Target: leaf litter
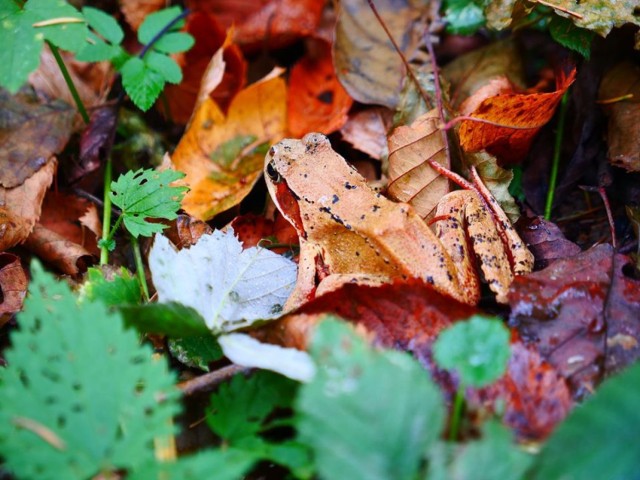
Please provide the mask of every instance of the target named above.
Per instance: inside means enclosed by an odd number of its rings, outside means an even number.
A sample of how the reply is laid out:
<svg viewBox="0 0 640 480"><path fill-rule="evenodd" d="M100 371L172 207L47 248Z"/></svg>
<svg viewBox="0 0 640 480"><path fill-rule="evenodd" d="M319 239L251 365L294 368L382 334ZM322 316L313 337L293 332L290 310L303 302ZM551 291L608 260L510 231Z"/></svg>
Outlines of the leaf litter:
<svg viewBox="0 0 640 480"><path fill-rule="evenodd" d="M133 158L115 157L114 209L130 234L155 237L148 259L158 303L136 305L141 292L123 296L139 279L125 271L107 280L92 270L93 294L76 307L73 296L35 267L25 310L6 356L24 370L32 360L15 352L50 340L38 338L45 324L22 331L47 308L60 326L57 335L73 335L74 327L59 315L55 301L77 310L77 320L93 315L146 333L148 340L182 363L211 373L207 387L230 362L256 369L271 369L306 383L296 393L264 372L246 379L237 375L214 399L215 419L208 426L231 446L228 450L205 450L176 462L157 462L149 449L134 462L124 453L95 460L105 471L128 471L128 477L173 473L183 479L219 464L220 478L237 478L260 458L276 464L297 478L332 477L353 469L354 477L413 478L427 464L428 475L447 472L469 479L469 461L492 458L489 478L499 470L525 479L540 472L578 472L586 463L548 451L554 445L576 443L571 432L588 436L620 424L620 414L637 399L615 383L633 375L638 355L636 69L632 61L633 27L619 28L624 23L638 24L631 2L596 7L555 2L550 8L518 1L478 3L446 0L441 11L411 3L347 1L334 10L323 2L259 2L250 8L233 2L194 2L184 30L195 38L195 47L185 52L185 34L173 30L153 48L142 68L136 88L161 90L160 82L175 81L156 105L164 125L150 113L147 125L128 136L118 125L123 116L112 106L95 110L93 126L82 133L82 154L76 162L73 137L82 127L74 110L53 100L71 101L63 84L48 85L43 80L54 65L48 55L30 81L36 95L0 92L10 116L0 117L6 167L0 199L2 269L0 271L4 329L12 329L26 291L25 247L55 269L81 280L78 274L97 261L99 176L113 145L135 145ZM309 230L295 232L269 198L266 203L260 178L264 155L278 141L316 131L330 135L331 146L378 183L378 193L411 205L439 231L444 244L468 252L468 244L498 237L513 244L510 227L520 217L515 227L536 259L533 274L521 270L497 300L509 299L500 307L485 282L495 283L492 271L483 268L490 263L505 265L521 258L485 249L471 267L479 286L479 306L466 305L437 290L427 280L398 278L379 287L363 283L356 276L330 292L307 298L296 311L282 312L289 292L295 287L296 265L306 234L326 225L301 222ZM433 343L453 326L477 313L495 313L510 328L511 341L500 353L509 358L496 381L487 386L465 387L462 429L456 444L446 440L462 378L434 355ZM57 448L71 438L34 410L14 416L0 433L0 448L14 470L29 476L20 464L21 456L2 439L26 434ZM429 160L470 178L476 173L496 200L453 192L462 210L489 202L488 217L496 225L496 234L438 205L441 198L464 182L441 169L435 171ZM65 54L88 105L100 105L109 89L118 89L113 72L89 63L84 67ZM238 437L224 424L241 426L252 413L232 410L236 399L260 397L254 386L287 390L288 401L265 403L250 428ZM562 190L546 220L530 187L520 179L537 171L536 195L555 189L539 151L559 158ZM312 276L316 286L333 272L330 258L342 249L337 229L327 230L337 241L326 243L314 259ZM37 64L42 39L28 44L32 48L2 84L14 93ZM171 145L161 173L137 169L158 131L163 145ZM85 353L102 351L94 331L84 341L61 343L62 356L77 355L87 372L91 363ZM161 5L122 3L123 14L135 30ZM179 52L156 85L149 70L159 52ZM129 259L127 236L117 232L113 263L144 268ZM291 202L308 202L330 185L320 174ZM63 49L76 50L60 33L87 27L45 26L47 38ZM29 392L13 373L4 374L2 388L18 396ZM600 390L621 411L598 421ZM32 0L24 13L17 7L2 18L19 19L19 28L36 29L28 22ZM576 169L567 160L589 147L587 167ZM507 40L490 42L487 29L513 29ZM570 133L572 115L592 114L580 131ZM563 95L569 99L567 128L556 112ZM528 441L544 449L540 456L530 456L517 446ZM441 68L440 41L455 45L446 52L454 60ZM359 446L369 438L386 438L388 446L373 445L364 453ZM279 407L294 408L296 418L276 410L276 427L266 415ZM143 107L152 107L127 79L130 94ZM279 420L299 432L299 438L277 432ZM127 41L150 40L150 23ZM232 222L240 239L212 228ZM136 350L138 368L151 359L148 351ZM68 213L67 206L97 204L85 212ZM150 426L147 437L157 441L165 430ZM609 472L595 456L590 471ZM613 45L627 45L606 59L602 54ZM617 461L621 472L636 468L623 458ZM46 462L76 461L64 453ZM353 327L350 329L330 319L337 314ZM154 385L142 372L135 383ZM277 178L280 195L290 178ZM125 343L122 332L103 333ZM597 243L589 225L600 224ZM535 33L525 27L535 21L542 30ZM84 477L99 472L84 464ZM368 409L371 398L384 413ZM94 391L91 374L81 378ZM464 39L454 32L481 33ZM443 409L451 404L448 424ZM455 277L456 269L438 273Z"/></svg>

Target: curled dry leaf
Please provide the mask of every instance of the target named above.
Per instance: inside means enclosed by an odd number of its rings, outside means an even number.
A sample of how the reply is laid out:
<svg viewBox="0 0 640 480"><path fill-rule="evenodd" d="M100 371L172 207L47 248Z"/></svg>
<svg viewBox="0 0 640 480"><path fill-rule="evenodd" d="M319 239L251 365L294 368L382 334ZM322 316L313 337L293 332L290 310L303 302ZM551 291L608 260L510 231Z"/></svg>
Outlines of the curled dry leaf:
<svg viewBox="0 0 640 480"><path fill-rule="evenodd" d="M0 127L0 186L11 188L20 185L42 167L47 164L53 155L62 151L72 132L72 125L75 114L74 110L63 102L55 101L48 104L39 104L33 96L20 93L12 96L5 90L0 90L0 109L3 115Z"/></svg>
<svg viewBox="0 0 640 480"><path fill-rule="evenodd" d="M61 272L68 275L75 275L85 272L89 266L95 262L96 258L83 247L69 240L55 232L46 228L36 223L24 246L46 262L54 266Z"/></svg>
<svg viewBox="0 0 640 480"><path fill-rule="evenodd" d="M0 327L4 324L6 320L10 319L12 314L20 311L25 297L28 283L25 272L21 265L20 258L10 253L0 253L0 292L3 294L0 302Z"/></svg>
<svg viewBox="0 0 640 480"><path fill-rule="evenodd" d="M541 217L525 218L525 225L520 231L523 239L527 244L534 255L535 259L535 266L537 270L544 268L557 260L574 256L581 252L580 246L566 239L562 232L556 224L548 221Z"/></svg>
<svg viewBox="0 0 640 480"><path fill-rule="evenodd" d="M14 188L0 188L0 236L0 251L6 250L25 241L39 218L41 213L41 206L47 190L51 185L58 161L53 156L48 162L34 174L20 185Z"/></svg>
<svg viewBox="0 0 640 480"><path fill-rule="evenodd" d="M629 259L623 255L615 254L611 246L602 244L573 257L558 260L543 270L516 278L509 292L509 302L512 308L510 323L516 326L525 342L534 342L544 358L550 362L570 383L574 395L579 397L594 390L596 385L604 376L612 373L637 360L640 355L640 282L624 274Z"/></svg>
<svg viewBox="0 0 640 480"><path fill-rule="evenodd" d="M374 159L379 160L387 154L387 133L391 127L392 123L393 112L389 109L382 107L372 107L349 115L347 122L340 130L343 140L349 143L357 150L363 152Z"/></svg>
<svg viewBox="0 0 640 480"><path fill-rule="evenodd" d="M311 131L317 131L325 134L329 134L342 127L347 120L347 114L353 102L352 98L347 93L338 80L335 73L331 51L331 43L321 39L313 38L306 41L307 49L306 55L291 69L289 77L289 89L287 107L288 131L295 137L300 137Z"/></svg>
<svg viewBox="0 0 640 480"><path fill-rule="evenodd" d="M576 71L575 67L568 75L561 71L556 78L556 91L548 93L521 94L517 93L503 94L485 99L470 116L488 121L489 123L467 120L461 121L459 133L462 148L468 152L476 152L483 149L499 158L502 162L517 163L523 161L537 132L551 119L562 97L575 78Z"/></svg>
<svg viewBox="0 0 640 480"><path fill-rule="evenodd" d="M352 97L361 103L383 105L393 109L397 106L405 77L405 69L401 59L367 2L363 0L347 0L340 2L333 49L336 71L341 82ZM424 31L423 11L408 1L383 0L375 2L375 6L394 39L407 58L412 58Z"/></svg>
<svg viewBox="0 0 640 480"><path fill-rule="evenodd" d="M67 167L66 177L72 184L78 182L85 177L99 169L104 159L105 152L109 151L115 137L115 133L118 116L118 109L113 105L109 105L94 109L91 113L89 125L85 128L81 135L80 142L80 152L78 161Z"/></svg>
<svg viewBox="0 0 640 480"><path fill-rule="evenodd" d="M240 91L234 98L226 116L211 98L205 98L198 108L171 158L174 168L187 174L182 182L191 188L182 201L183 210L198 219L208 220L217 214L238 204L249 192L259 177L266 148L269 144L277 141L284 135L286 118L286 87L278 72Z"/></svg>
<svg viewBox="0 0 640 480"><path fill-rule="evenodd" d="M388 173L389 177L388 192L391 198L411 204L419 215L424 219L433 217L437 204L450 190L449 181L433 169L426 161L432 159L446 168L450 168L446 152L447 148L445 134L438 126L440 122L439 115L435 109L418 118L410 126L401 126L395 129L388 138L389 158L389 164Z"/></svg>
<svg viewBox="0 0 640 480"><path fill-rule="evenodd" d="M195 10L204 10L214 15L226 29L235 25L234 41L246 51L258 51L264 48L275 49L284 47L303 37L312 35L319 25L325 3L325 0L259 0L248 2L239 2L235 0L189 0L186 5Z"/></svg>
<svg viewBox="0 0 640 480"><path fill-rule="evenodd" d="M599 89L599 100L609 118L607 131L609 154L608 152L609 161L614 165L635 172L640 171L640 116L640 67L628 61L617 65L604 76Z"/></svg>
<svg viewBox="0 0 640 480"><path fill-rule="evenodd" d="M233 97L244 87L247 65L239 48L231 42L232 32L226 34L223 28L213 15L207 12L196 11L187 18L186 29L196 40L194 46L185 53L179 54L177 60L183 70L183 81L177 85L168 84L165 89L171 119L176 122L186 124L194 111L199 90L207 86L204 76L211 67L210 62L216 51L221 57L219 62L220 78L208 88L207 94L225 114Z"/></svg>
<svg viewBox="0 0 640 480"><path fill-rule="evenodd" d="M179 214L175 220L170 222L169 228L165 229L163 233L176 247L178 250L196 244L202 235L210 235L214 230L206 223L202 221L194 219L187 215Z"/></svg>

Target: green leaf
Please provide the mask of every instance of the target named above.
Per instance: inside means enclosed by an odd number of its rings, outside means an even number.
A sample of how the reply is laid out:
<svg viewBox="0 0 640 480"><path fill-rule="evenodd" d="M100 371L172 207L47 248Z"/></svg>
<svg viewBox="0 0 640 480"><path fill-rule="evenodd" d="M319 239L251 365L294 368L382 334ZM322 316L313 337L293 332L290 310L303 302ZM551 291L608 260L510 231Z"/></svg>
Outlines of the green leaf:
<svg viewBox="0 0 640 480"><path fill-rule="evenodd" d="M248 378L243 375L235 375L231 381L220 386L217 392L211 396L211 412L207 416L207 423L214 432L232 445L243 442L249 437L254 437L264 429L263 424L269 413L276 408L289 408L297 385L296 383L281 376L267 371L259 371Z"/></svg>
<svg viewBox="0 0 640 480"><path fill-rule="evenodd" d="M255 456L247 452L231 448L213 450L209 449L193 455L181 457L175 462L171 463L167 462L161 463L152 462L139 471L127 476L127 480L148 480L169 479L192 480L201 480L214 478L216 480L236 480L245 477L243 476L257 460Z"/></svg>
<svg viewBox="0 0 640 480"><path fill-rule="evenodd" d="M13 333L11 339L12 346L5 352L9 367L0 370L0 454L6 462L4 466L19 478L56 479L84 479L122 469L134 470L154 460L154 440L171 435L174 431L169 421L179 410L178 391L164 361L153 360L151 348L141 344L135 331L125 330L119 314L110 312L102 302L86 302L78 304L66 283L56 282L50 274L45 273L39 263L33 262L32 268L33 275L24 309L18 316L20 330Z"/></svg>
<svg viewBox="0 0 640 480"><path fill-rule="evenodd" d="M89 38L90 40L82 50L76 55L76 59L87 62L110 61L126 54L120 45L111 45L106 43L102 39L92 32L89 32Z"/></svg>
<svg viewBox="0 0 640 480"><path fill-rule="evenodd" d="M461 385L466 386L481 387L492 383L505 373L510 354L509 340L510 336L509 331L499 319L484 317L480 315L474 315L469 320L457 323L440 334L434 343L433 348L434 359L439 366L445 369L456 371L460 377Z"/></svg>
<svg viewBox="0 0 640 480"><path fill-rule="evenodd" d="M158 11L146 16L143 22L138 29L138 39L141 45L145 45L149 44L153 38L159 34L167 25L182 13L180 7L176 6ZM171 27L170 32L181 28L184 24L184 18Z"/></svg>
<svg viewBox="0 0 640 480"><path fill-rule="evenodd" d="M177 84L182 81L182 72L180 67L172 58L162 54L151 51L144 58L145 64L151 69L162 75L166 82Z"/></svg>
<svg viewBox="0 0 640 480"><path fill-rule="evenodd" d="M530 471L532 479L561 479L565 480L596 479L621 480L638 478L639 473L640 445L637 434L640 430L640 411L638 407L640 400L640 363L637 363L615 377L606 381L584 404L575 408L564 422L559 425L553 433Z"/></svg>
<svg viewBox="0 0 640 480"><path fill-rule="evenodd" d="M464 35L472 35L485 25L486 19L482 7L473 1L467 0L447 0L444 5L444 19L447 24L447 31L450 33Z"/></svg>
<svg viewBox="0 0 640 480"><path fill-rule="evenodd" d="M150 218L171 220L177 217L176 213L180 206L181 200L188 188L170 186L170 183L184 177L183 173L172 170L166 170L159 172L152 169L134 171L128 171L111 184L110 197L114 205L118 206L122 211L124 224L128 231L136 237L141 236L150 236L163 230L165 226L160 224L149 223L146 219Z"/></svg>
<svg viewBox="0 0 640 480"><path fill-rule="evenodd" d="M484 480L505 479L516 480L525 478L524 474L534 458L520 449L513 439L511 431L501 423L491 420L483 426L481 439L469 442L459 448L451 469L451 477L460 480Z"/></svg>
<svg viewBox="0 0 640 480"><path fill-rule="evenodd" d="M40 62L40 55L45 38L65 50L76 51L84 47L88 33L87 27L78 11L64 1L54 0L31 0L26 3L24 9L20 8L16 2L4 0L0 4L0 72L0 85L8 89L11 93L15 93L26 81L29 74L37 68ZM82 20L79 24L66 22L42 27L34 27L34 23L57 18L70 18Z"/></svg>
<svg viewBox="0 0 640 480"><path fill-rule="evenodd" d="M160 52L167 53L167 54L184 52L190 49L195 43L194 37L187 33L181 32L170 32L163 35L158 41L153 44L153 49Z"/></svg>
<svg viewBox="0 0 640 480"><path fill-rule="evenodd" d="M165 83L164 76L151 68L144 61L137 57L132 57L124 63L121 69L123 85L127 93L135 105L139 108L144 111L148 110L154 103L164 88Z"/></svg>
<svg viewBox="0 0 640 480"><path fill-rule="evenodd" d="M314 452L319 475L323 478L376 479L415 479L422 458L428 446L438 438L444 425L445 412L441 393L424 369L407 354L394 351L379 351L370 346L344 323L333 319L322 322L316 329L309 351L318 365L318 371L312 382L302 386L296 402L297 424L301 440L309 445Z"/></svg>
<svg viewBox="0 0 640 480"><path fill-rule="evenodd" d="M592 31L576 27L571 20L555 15L549 23L549 31L553 39L560 44L579 53L588 60L591 52L591 44L595 35Z"/></svg>
<svg viewBox="0 0 640 480"><path fill-rule="evenodd" d="M207 333L195 336L185 336L180 338L170 339L168 343L171 354L181 363L192 368L197 368L205 371L209 371L209 363L222 359L223 355L221 347L216 339L207 328Z"/></svg>
<svg viewBox="0 0 640 480"><path fill-rule="evenodd" d="M137 278L132 275L132 274L122 266L119 272L110 274L108 280L105 276L100 268L90 267L87 272L87 277L80 290L80 296L81 300L95 301L100 301L109 306L119 306L125 304L138 304L141 299L141 289Z"/></svg>
<svg viewBox="0 0 640 480"><path fill-rule="evenodd" d="M142 333L152 333L164 335L171 337L179 337L211 335L201 316L193 309L175 302L159 304L154 303L139 305L121 305L119 309L127 326L132 327Z"/></svg>
<svg viewBox="0 0 640 480"><path fill-rule="evenodd" d="M82 12L90 27L96 31L101 36L110 43L116 45L121 43L124 38L124 33L122 29L114 18L98 9L90 7L83 7Z"/></svg>

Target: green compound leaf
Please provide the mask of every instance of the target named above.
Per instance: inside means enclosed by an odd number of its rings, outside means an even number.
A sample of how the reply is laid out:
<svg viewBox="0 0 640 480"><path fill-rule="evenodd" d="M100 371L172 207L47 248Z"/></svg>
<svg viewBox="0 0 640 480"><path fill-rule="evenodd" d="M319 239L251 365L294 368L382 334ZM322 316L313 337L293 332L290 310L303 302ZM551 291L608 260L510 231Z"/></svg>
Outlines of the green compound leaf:
<svg viewBox="0 0 640 480"><path fill-rule="evenodd" d="M175 84L182 82L182 73L181 69L175 60L169 56L151 51L144 57L144 61L147 67L162 75L164 81Z"/></svg>
<svg viewBox="0 0 640 480"><path fill-rule="evenodd" d="M590 58L592 40L595 36L595 33L587 29L576 27L571 20L555 15L549 23L549 31L553 39L560 44L581 54L586 59Z"/></svg>
<svg viewBox="0 0 640 480"><path fill-rule="evenodd" d="M457 323L440 334L433 346L434 358L439 366L445 369L456 371L460 377L461 385L466 386L481 387L492 383L505 373L510 354L509 340L510 336L508 329L497 319L474 315L467 321Z"/></svg>
<svg viewBox="0 0 640 480"><path fill-rule="evenodd" d="M141 302L141 289L137 278L133 276L130 272L123 267L118 271L111 274L106 279L104 273L100 268L90 267L87 272L87 277L80 289L80 299L88 301L102 301L106 306L135 305Z"/></svg>
<svg viewBox="0 0 640 480"><path fill-rule="evenodd" d="M114 18L98 9L90 7L83 7L82 12L89 26L97 32L101 36L110 43L116 45L121 43L124 38L124 33L122 29Z"/></svg>
<svg viewBox="0 0 640 480"><path fill-rule="evenodd" d="M181 32L171 32L162 36L158 41L153 44L153 49L165 53L180 53L189 50L194 45L195 41L193 37L189 34Z"/></svg>
<svg viewBox="0 0 640 480"><path fill-rule="evenodd" d="M114 18L97 9L86 6L83 10L83 14L89 25L93 31L89 31L89 40L86 45L76 56L78 60L90 62L94 62L108 60L114 60L127 55L120 45L124 37L124 33Z"/></svg>
<svg viewBox="0 0 640 480"><path fill-rule="evenodd" d="M166 170L159 172L152 169L141 169L134 172L130 171L120 176L117 181L112 183L110 195L112 202L122 210L124 224L127 230L134 236L150 236L163 230L166 226L156 223L150 223L145 219L152 218L174 220L182 198L189 188L170 186L170 183L184 177L183 173L172 170Z"/></svg>
<svg viewBox="0 0 640 480"><path fill-rule="evenodd" d="M214 432L232 445L242 443L246 438L255 436L262 431L264 422L268 414L277 407L284 408L290 407L297 384L286 378L271 372L259 371L248 379L243 375L235 375L231 381L220 386L219 390L211 398L211 412L207 417L207 423Z"/></svg>
<svg viewBox="0 0 640 480"><path fill-rule="evenodd" d="M176 18L181 15L182 11L179 7L175 6L170 8L164 9L146 16L143 22L138 29L138 39L141 45L145 45L149 44L168 24ZM174 31L179 29L185 24L184 19L182 19L173 25L169 31Z"/></svg>
<svg viewBox="0 0 640 480"><path fill-rule="evenodd" d="M370 346L345 324L334 318L321 323L315 331L310 351L318 367L317 374L311 382L301 387L296 404L299 438L314 450L319 475L323 478L376 479L400 480L417 478L418 468L428 446L438 438L444 425L445 412L442 395L425 370L407 354L394 351L379 351Z"/></svg>
<svg viewBox="0 0 640 480"><path fill-rule="evenodd" d="M15 1L2 0L0 4L0 85L8 89L11 93L15 93L27 79L28 75L37 68L40 62L40 55L44 40L48 40L60 48L76 52L85 46L88 30L81 14L73 7L64 1L56 0L29 0L21 9ZM38 22L64 18L60 23L56 23L46 26L34 27Z"/></svg>
<svg viewBox="0 0 640 480"><path fill-rule="evenodd" d="M154 460L154 439L166 437L174 432L169 420L179 411L178 392L165 362L153 360L151 349L141 344L135 331L125 330L119 315L108 311L101 302L78 303L67 285L56 281L35 261L32 267L33 275L23 313L18 316L20 330L12 334L12 347L6 351L7 368L0 370L0 454L6 462L5 466L19 478L56 479L85 479L123 469L133 471Z"/></svg>
<svg viewBox="0 0 640 480"><path fill-rule="evenodd" d="M133 57L125 62L121 70L123 85L127 93L135 105L139 108L144 111L148 110L154 103L164 88L165 82L164 75L158 72L141 59L137 57Z"/></svg>
<svg viewBox="0 0 640 480"><path fill-rule="evenodd" d="M638 407L640 400L640 364L636 363L621 374L607 381L582 405L575 408L564 422L559 425L545 445L532 469L528 478L535 479L560 479L569 480L594 479L637 479L639 474L640 444L637 437L640 430L640 411Z"/></svg>

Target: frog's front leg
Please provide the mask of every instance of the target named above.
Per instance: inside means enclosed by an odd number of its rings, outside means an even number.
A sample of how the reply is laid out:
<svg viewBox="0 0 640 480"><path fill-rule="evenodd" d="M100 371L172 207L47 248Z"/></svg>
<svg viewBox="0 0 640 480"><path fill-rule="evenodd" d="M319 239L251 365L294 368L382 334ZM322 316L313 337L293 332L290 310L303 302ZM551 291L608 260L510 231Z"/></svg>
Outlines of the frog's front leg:
<svg viewBox="0 0 640 480"><path fill-rule="evenodd" d="M320 249L300 237L300 251L298 259L298 271L296 283L294 290L285 304L284 309L287 312L297 308L314 297L317 286L317 267L318 261L321 257L321 253Z"/></svg>

